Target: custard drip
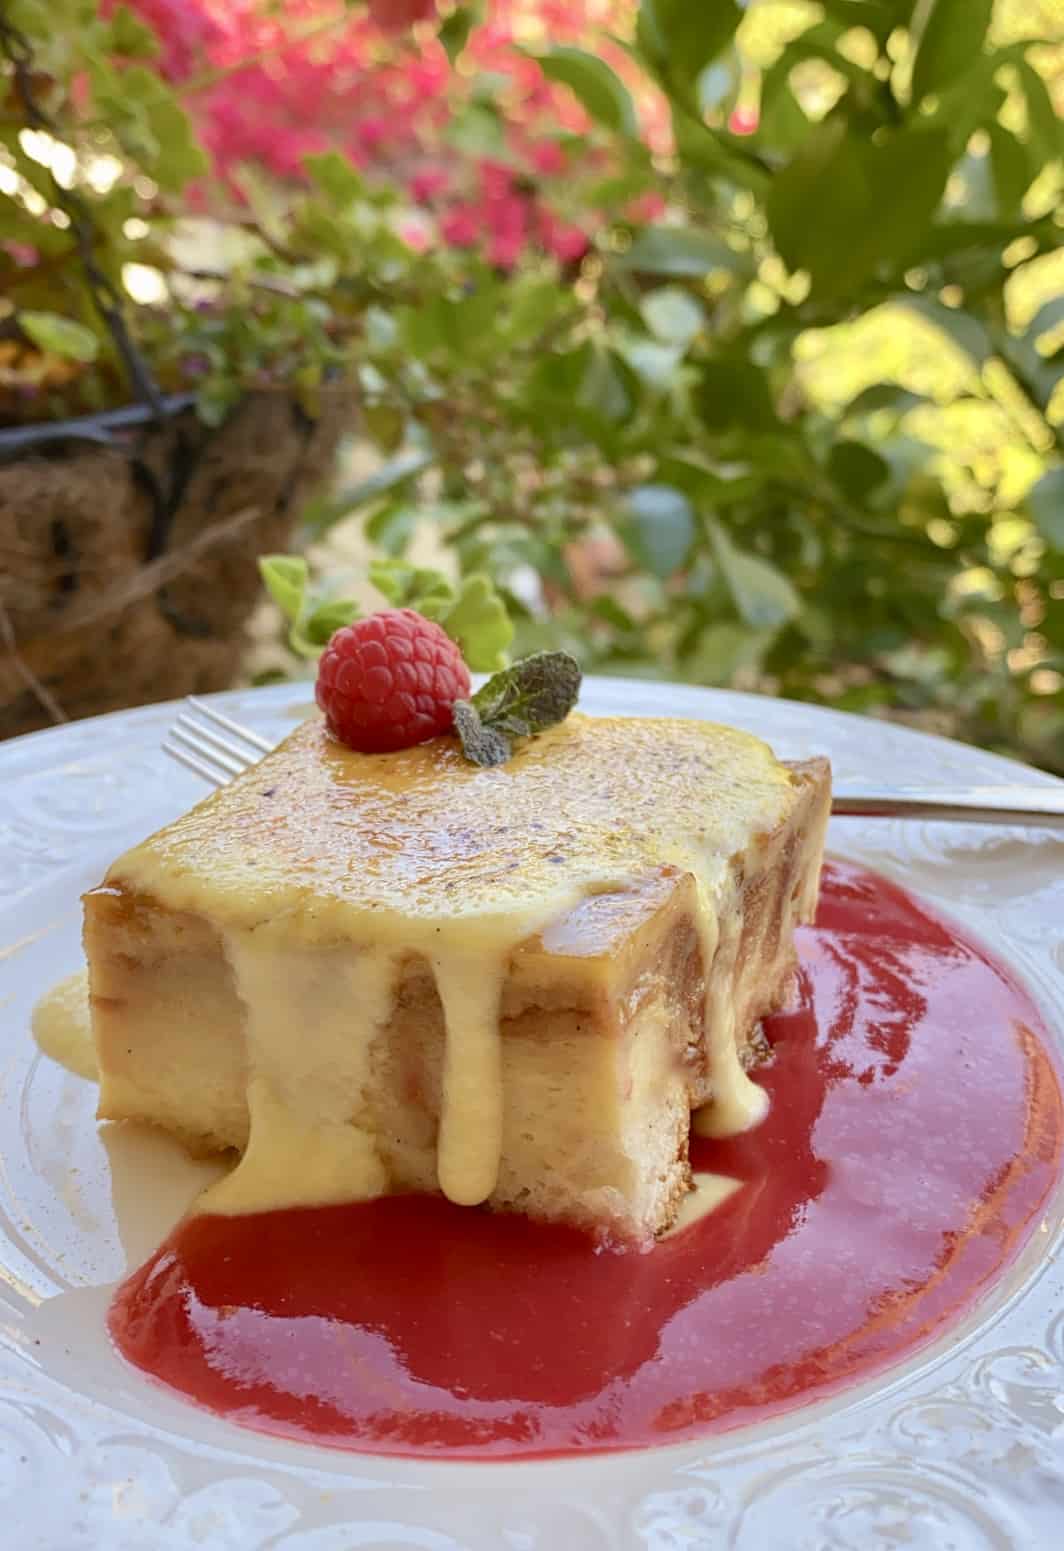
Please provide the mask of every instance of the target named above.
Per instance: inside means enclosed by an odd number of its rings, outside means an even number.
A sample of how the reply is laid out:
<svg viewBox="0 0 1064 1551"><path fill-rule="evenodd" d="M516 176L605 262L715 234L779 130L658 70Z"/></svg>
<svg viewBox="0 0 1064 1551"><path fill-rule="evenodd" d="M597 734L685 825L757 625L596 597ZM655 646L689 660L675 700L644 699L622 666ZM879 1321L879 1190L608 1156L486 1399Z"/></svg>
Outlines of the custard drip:
<svg viewBox="0 0 1064 1551"><path fill-rule="evenodd" d="M705 975L716 953L736 949L731 858L781 822L789 807L792 777L762 741L737 730L700 722L573 717L535 739L524 740L508 764L485 770L467 763L455 740L446 738L390 755L360 755L337 744L316 718L303 726L257 767L115 862L106 881L149 893L169 908L209 918L222 934L245 1012L251 1140L241 1164L204 1202L213 1210L245 1211L286 1202L351 1198L350 1177L358 1177L369 1196L387 1187L357 1110L374 1034L388 1017L401 955L418 954L432 967L443 1008L446 1034L437 1162L440 1187L454 1201L474 1205L494 1190L500 1159L503 1112L499 1004L511 957L520 945L561 921L591 894L620 891L667 871L694 876ZM741 1069L728 1007L707 1005L717 1135L745 1128L763 1115L765 1097Z"/></svg>
<svg viewBox="0 0 1064 1551"><path fill-rule="evenodd" d="M34 1009L32 1017L32 1031L39 1049L75 1075L91 1080L97 1079L96 1055L92 1035L87 973L84 968L61 981L40 999Z"/></svg>

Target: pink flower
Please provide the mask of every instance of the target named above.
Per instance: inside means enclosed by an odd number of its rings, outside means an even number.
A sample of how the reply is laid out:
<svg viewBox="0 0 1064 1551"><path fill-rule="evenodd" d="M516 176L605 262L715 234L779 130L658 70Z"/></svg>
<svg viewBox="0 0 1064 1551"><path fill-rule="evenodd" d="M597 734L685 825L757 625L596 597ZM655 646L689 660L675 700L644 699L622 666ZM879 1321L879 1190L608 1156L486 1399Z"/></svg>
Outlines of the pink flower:
<svg viewBox="0 0 1064 1551"><path fill-rule="evenodd" d="M405 244L417 253L423 253L429 250L432 245L431 235L423 224L413 221L401 222L398 229L399 235Z"/></svg>
<svg viewBox="0 0 1064 1551"><path fill-rule="evenodd" d="M557 217L545 207L539 214L539 230L540 240L544 248L565 264L577 262L588 251L589 241L586 231Z"/></svg>
<svg viewBox="0 0 1064 1551"><path fill-rule="evenodd" d="M208 5L192 3L187 0L127 0L131 8L156 34L162 44L159 59L162 73L168 80L178 82L186 79L205 63L211 46L222 38L222 29L210 14ZM105 19L113 13L120 0L102 0L100 10Z"/></svg>
<svg viewBox="0 0 1064 1551"><path fill-rule="evenodd" d="M731 112L728 121L728 128L733 134L742 136L755 133L759 123L759 116L756 110L737 108Z"/></svg>
<svg viewBox="0 0 1064 1551"><path fill-rule="evenodd" d="M356 126L355 133L360 144L370 151L376 150L388 136L389 131L387 123L381 118L368 117Z"/></svg>
<svg viewBox="0 0 1064 1551"><path fill-rule="evenodd" d="M575 262L582 258L588 250L589 244L587 235L575 226L562 223L556 226L548 243L549 250L564 263Z"/></svg>
<svg viewBox="0 0 1064 1551"><path fill-rule="evenodd" d="M481 234L481 226L480 213L476 206L466 204L454 207L441 221L441 234L445 242L455 247L473 247L477 242Z"/></svg>
<svg viewBox="0 0 1064 1551"><path fill-rule="evenodd" d="M560 146L554 140L540 140L531 145L528 155L537 172L545 176L557 175L565 171L566 160Z"/></svg>
<svg viewBox="0 0 1064 1551"><path fill-rule="evenodd" d="M635 0L485 0L466 47L467 70L454 71L441 44L412 29L435 19L448 8L434 0L374 0L352 7L339 0L127 0L161 34L163 72L177 81L223 71L217 84L188 94L186 105L213 158L214 175L189 192L190 201L209 202L220 191L240 199L238 168L244 162L288 183L304 182L303 157L311 150L339 148L372 180L403 187L411 204L440 212L439 240L484 251L499 267L511 267L531 242L569 264L586 249L588 222L579 211L579 190L616 167L606 143L587 144L571 157L559 142L566 129L583 130L587 119L572 93L547 80L536 61L518 51L515 38L528 15L534 15L552 39L595 50L630 81L635 67L607 35L630 21ZM448 143L448 128L471 104L473 79L481 71L501 78L496 94L507 148L506 159L483 158ZM543 206L563 177L571 220L563 221ZM639 112L651 144L665 108L639 99ZM412 219L412 229L434 235L426 222ZM100 0L101 8L112 10L119 0ZM668 143L667 122L657 137Z"/></svg>
<svg viewBox="0 0 1064 1551"><path fill-rule="evenodd" d="M497 268L509 270L517 265L524 247L524 237L522 232L509 231L507 232L493 232L488 244L487 255L489 262Z"/></svg>
<svg viewBox="0 0 1064 1551"><path fill-rule="evenodd" d="M22 268L30 268L36 265L39 257L38 250L31 245L11 239L0 241L0 250L6 253L16 266Z"/></svg>
<svg viewBox="0 0 1064 1551"><path fill-rule="evenodd" d="M369 0L368 9L373 22L383 31L394 32L408 28L420 21L434 19L437 13L435 0Z"/></svg>
<svg viewBox="0 0 1064 1551"><path fill-rule="evenodd" d="M479 163L480 181L486 200L499 200L509 195L513 182L513 171L508 165L484 159Z"/></svg>
<svg viewBox="0 0 1064 1551"><path fill-rule="evenodd" d="M625 211L626 218L636 224L645 224L655 221L663 214L666 206L665 197L654 191L647 191L629 202Z"/></svg>
<svg viewBox="0 0 1064 1551"><path fill-rule="evenodd" d="M408 188L413 199L419 203L429 203L448 188L450 180L447 173L440 168L423 168L413 174L409 181Z"/></svg>

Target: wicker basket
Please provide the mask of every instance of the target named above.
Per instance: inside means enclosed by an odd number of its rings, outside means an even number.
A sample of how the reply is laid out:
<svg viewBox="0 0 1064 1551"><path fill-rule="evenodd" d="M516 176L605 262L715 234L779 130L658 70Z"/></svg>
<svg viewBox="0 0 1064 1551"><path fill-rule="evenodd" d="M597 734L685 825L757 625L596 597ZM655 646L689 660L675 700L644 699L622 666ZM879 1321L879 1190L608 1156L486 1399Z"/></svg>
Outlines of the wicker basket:
<svg viewBox="0 0 1064 1551"><path fill-rule="evenodd" d="M330 387L312 420L288 394L249 394L219 429L207 429L188 408L122 444L92 445L73 422L64 435L0 461L0 739L62 720L228 686L238 672L248 617L261 594L257 556L287 547L303 502L332 469L339 439L354 420L354 400L349 388Z"/></svg>

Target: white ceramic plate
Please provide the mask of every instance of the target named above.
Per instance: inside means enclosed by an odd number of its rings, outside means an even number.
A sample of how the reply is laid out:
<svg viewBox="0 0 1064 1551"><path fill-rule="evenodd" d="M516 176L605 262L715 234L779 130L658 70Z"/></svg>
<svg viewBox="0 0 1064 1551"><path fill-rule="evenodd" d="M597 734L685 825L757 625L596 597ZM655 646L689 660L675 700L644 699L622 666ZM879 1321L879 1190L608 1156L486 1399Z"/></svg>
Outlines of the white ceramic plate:
<svg viewBox="0 0 1064 1551"><path fill-rule="evenodd" d="M0 745L0 1543L14 1551L413 1551L665 1551L717 1547L751 1551L1046 1551L1060 1544L1064 1496L1064 1191L1059 1191L1025 1258L966 1321L916 1360L835 1400L814 1404L780 1421L699 1443L577 1461L443 1464L361 1457L255 1435L199 1411L151 1384L112 1353L103 1324L111 1287L163 1237L207 1176L164 1138L117 1129L106 1145L92 1119L96 1089L34 1053L28 1016L39 994L80 964L78 897L118 852L204 795L202 785L158 752L174 708L159 706L89 721ZM1064 837L1039 832L868 820L834 821L831 848L893 875L983 935L1026 981L1064 1053ZM784 757L828 752L840 783L862 776L919 785L1046 779L978 750L815 707L648 683L602 680L586 683L582 704L593 712L691 715L732 722L763 734ZM269 735L280 735L309 710L305 688L284 686L217 698L229 713Z"/></svg>

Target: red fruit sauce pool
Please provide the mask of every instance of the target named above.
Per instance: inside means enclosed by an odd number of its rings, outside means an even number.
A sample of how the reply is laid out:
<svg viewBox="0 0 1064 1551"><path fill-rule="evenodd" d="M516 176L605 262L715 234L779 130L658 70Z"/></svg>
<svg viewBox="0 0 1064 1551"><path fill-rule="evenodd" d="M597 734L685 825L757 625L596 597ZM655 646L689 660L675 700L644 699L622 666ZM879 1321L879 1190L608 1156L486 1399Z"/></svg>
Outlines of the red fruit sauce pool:
<svg viewBox="0 0 1064 1551"><path fill-rule="evenodd" d="M568 1454L675 1442L776 1415L900 1360L958 1318L1013 1259L1033 1230L1060 1168L1062 1095L1030 1000L991 958L903 891L863 869L836 862L827 867L817 925L799 932L800 973L794 1009L765 1023L775 1058L756 1075L771 1095L770 1115L758 1129L729 1141L694 1142L694 1167L734 1176L744 1184L716 1211L646 1253L601 1249L579 1232L414 1196L242 1217L193 1216L117 1291L109 1323L118 1348L133 1364L210 1410L265 1432L366 1452L478 1458Z"/></svg>

